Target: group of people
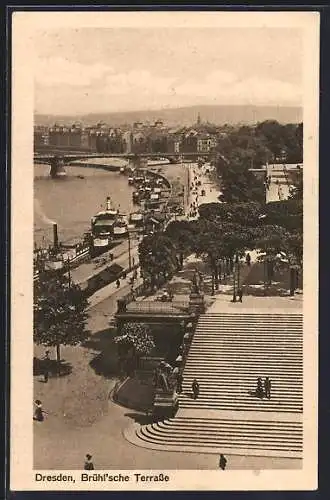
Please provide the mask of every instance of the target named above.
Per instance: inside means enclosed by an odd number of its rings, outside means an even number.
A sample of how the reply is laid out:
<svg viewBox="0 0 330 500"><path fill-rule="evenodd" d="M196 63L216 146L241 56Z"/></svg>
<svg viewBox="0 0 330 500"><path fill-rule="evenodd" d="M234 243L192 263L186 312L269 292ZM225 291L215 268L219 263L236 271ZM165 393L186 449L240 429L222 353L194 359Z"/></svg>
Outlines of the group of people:
<svg viewBox="0 0 330 500"><path fill-rule="evenodd" d="M267 397L265 398L270 399L271 395L271 381L269 377L267 376L263 381L261 377L258 377L257 381L256 396L260 398Z"/></svg>
<svg viewBox="0 0 330 500"><path fill-rule="evenodd" d="M133 272L132 276L129 278L129 282L131 285L132 286L137 278L138 277L138 273L136 269ZM119 278L117 278L116 283L116 287L119 288L121 284L121 282ZM124 271L122 274L122 278L125 279L126 279L127 275L128 274Z"/></svg>

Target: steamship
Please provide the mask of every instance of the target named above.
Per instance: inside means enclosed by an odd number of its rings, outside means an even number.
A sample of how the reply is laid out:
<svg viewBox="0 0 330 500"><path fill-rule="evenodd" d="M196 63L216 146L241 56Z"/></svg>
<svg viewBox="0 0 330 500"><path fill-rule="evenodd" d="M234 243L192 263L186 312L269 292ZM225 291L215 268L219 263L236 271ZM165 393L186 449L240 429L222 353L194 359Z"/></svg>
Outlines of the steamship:
<svg viewBox="0 0 330 500"><path fill-rule="evenodd" d="M118 209L115 209L112 204L110 197L107 197L105 210L100 211L92 218L91 225L91 230L93 253L101 253L107 250L113 246L113 240L116 239L128 237L128 226L126 218L124 214L120 214Z"/></svg>
<svg viewBox="0 0 330 500"><path fill-rule="evenodd" d="M48 271L62 271L64 272L71 268L76 266L90 256L90 248L89 235L86 233L83 240L79 239L74 239L65 243L59 242L58 233L58 228L56 222L53 225L53 246L50 245L48 249L44 248L35 248L34 251L33 261L34 267L34 280L38 279L41 270Z"/></svg>
<svg viewBox="0 0 330 500"><path fill-rule="evenodd" d="M93 217L91 221L91 225L92 241L94 250L104 251L108 249L112 243L113 233L114 226L119 216L119 211L114 208L111 201L111 197L107 197L105 210L99 212Z"/></svg>

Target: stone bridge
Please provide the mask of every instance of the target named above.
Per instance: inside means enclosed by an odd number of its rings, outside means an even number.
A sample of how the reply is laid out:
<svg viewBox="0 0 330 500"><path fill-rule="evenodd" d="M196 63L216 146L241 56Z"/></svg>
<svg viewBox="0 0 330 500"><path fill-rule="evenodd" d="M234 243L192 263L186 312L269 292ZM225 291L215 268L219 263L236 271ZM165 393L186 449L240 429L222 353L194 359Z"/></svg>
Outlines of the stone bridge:
<svg viewBox="0 0 330 500"><path fill-rule="evenodd" d="M215 153L199 153L195 152L181 153L168 153L164 154L160 153L143 153L139 154L131 153L86 153L71 151L54 150L50 149L47 151L35 151L34 156L34 163L45 163L50 164L50 174L52 177L56 177L61 173L65 173L65 166L72 162L79 160L98 159L113 158L126 159L133 163L135 166L139 167L144 160L148 160L163 158L170 161L172 163L177 163L185 159L188 160L197 160L202 157L210 160L215 158ZM115 170L119 170L120 167L109 167L109 169Z"/></svg>

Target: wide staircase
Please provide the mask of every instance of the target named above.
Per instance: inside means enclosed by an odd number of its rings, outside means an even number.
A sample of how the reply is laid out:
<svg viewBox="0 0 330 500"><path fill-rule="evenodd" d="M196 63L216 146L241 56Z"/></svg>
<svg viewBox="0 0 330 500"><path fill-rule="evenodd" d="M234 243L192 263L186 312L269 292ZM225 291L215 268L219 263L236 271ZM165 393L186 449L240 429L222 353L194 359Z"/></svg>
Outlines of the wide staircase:
<svg viewBox="0 0 330 500"><path fill-rule="evenodd" d="M303 442L302 413L303 409L303 315L291 313L285 314L242 313L231 313L203 314L199 319L184 371L183 392L180 397L180 407L176 416L172 419L143 426L137 426L125 435L128 439L138 445L153 449L205 453L217 453L294 458L302 458ZM272 385L271 398L258 398L255 394L257 378L270 376ZM191 383L195 377L200 384L200 394L195 401L191 394Z"/></svg>

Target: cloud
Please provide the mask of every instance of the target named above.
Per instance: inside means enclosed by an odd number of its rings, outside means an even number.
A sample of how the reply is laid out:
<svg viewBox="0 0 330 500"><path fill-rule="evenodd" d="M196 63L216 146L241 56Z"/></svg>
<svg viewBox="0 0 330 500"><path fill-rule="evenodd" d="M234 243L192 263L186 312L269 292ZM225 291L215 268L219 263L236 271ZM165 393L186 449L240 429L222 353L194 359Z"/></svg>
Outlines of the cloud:
<svg viewBox="0 0 330 500"><path fill-rule="evenodd" d="M90 112L102 110L107 111L117 111L209 104L302 105L302 88L298 85L255 73L249 76L240 77L234 72L223 70L212 71L202 77L171 74L164 75L159 72L142 69L133 69L116 72L112 66L100 63L84 64L61 58L42 59L37 62L35 74L36 88L36 105L39 112L56 113L63 112Z"/></svg>
<svg viewBox="0 0 330 500"><path fill-rule="evenodd" d="M171 94L172 92L171 88L175 81L175 77L163 77L159 75L154 75L146 70L133 70L126 73L113 74L108 76L105 81L105 92L111 95L120 95L132 93L136 93L137 98L141 94L166 95Z"/></svg>
<svg viewBox="0 0 330 500"><path fill-rule="evenodd" d="M236 104L246 103L259 104L275 103L300 102L302 98L302 93L299 86L279 80L274 79L270 79L254 76L248 78L240 79L233 73L221 71L216 71L206 76L204 80L193 80L187 81L176 87L175 91L177 95L196 97L203 97L207 100L220 103L230 102Z"/></svg>
<svg viewBox="0 0 330 500"><path fill-rule="evenodd" d="M113 68L110 66L98 63L89 65L70 61L64 58L58 57L56 58L41 58L36 61L35 72L35 80L38 85L50 87L58 85L65 85L81 87L91 85L96 80L101 78L106 74L112 72Z"/></svg>

